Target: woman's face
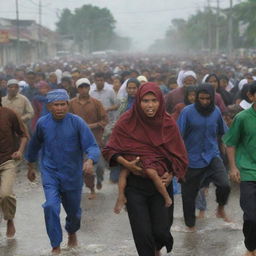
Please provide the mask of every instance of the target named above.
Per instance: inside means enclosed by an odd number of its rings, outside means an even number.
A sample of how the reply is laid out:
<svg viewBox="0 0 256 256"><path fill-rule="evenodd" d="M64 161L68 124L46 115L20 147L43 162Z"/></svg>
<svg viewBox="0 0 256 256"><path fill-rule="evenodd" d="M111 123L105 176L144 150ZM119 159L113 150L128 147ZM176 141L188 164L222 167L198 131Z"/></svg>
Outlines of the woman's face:
<svg viewBox="0 0 256 256"><path fill-rule="evenodd" d="M220 87L225 89L227 87L228 83L229 82L225 79L220 79Z"/></svg>
<svg viewBox="0 0 256 256"><path fill-rule="evenodd" d="M133 97L135 97L136 94L138 89L136 84L132 82L128 83L126 88L128 96Z"/></svg>
<svg viewBox="0 0 256 256"><path fill-rule="evenodd" d="M191 85L195 85L196 83L196 79L194 77L190 76L186 77L183 81L183 85L186 87L190 86Z"/></svg>
<svg viewBox="0 0 256 256"><path fill-rule="evenodd" d="M215 76L211 76L209 80L208 79L208 83L209 83L213 86L215 90L218 88L218 82Z"/></svg>
<svg viewBox="0 0 256 256"><path fill-rule="evenodd" d="M141 108L144 113L147 117L154 117L156 114L159 107L160 103L154 93L148 93L144 95L140 103L141 104Z"/></svg>

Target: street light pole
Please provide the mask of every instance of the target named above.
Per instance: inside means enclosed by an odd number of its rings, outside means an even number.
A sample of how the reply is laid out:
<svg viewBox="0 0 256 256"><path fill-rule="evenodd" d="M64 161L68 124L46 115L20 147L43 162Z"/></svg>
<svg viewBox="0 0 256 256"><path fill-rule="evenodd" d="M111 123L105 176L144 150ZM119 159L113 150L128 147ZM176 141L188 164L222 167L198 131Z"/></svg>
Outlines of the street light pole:
<svg viewBox="0 0 256 256"><path fill-rule="evenodd" d="M41 31L42 21L42 5L41 0L39 0L39 4L38 8L39 7L38 11L39 11L38 15L39 15L38 33L38 59L42 58L41 57L41 46L42 34L41 36L42 30Z"/></svg>
<svg viewBox="0 0 256 256"><path fill-rule="evenodd" d="M220 30L219 23L219 16L220 8L219 4L220 4L219 0L217 0L217 6L216 21L216 52L218 55L219 51L219 38L220 32L219 28Z"/></svg>

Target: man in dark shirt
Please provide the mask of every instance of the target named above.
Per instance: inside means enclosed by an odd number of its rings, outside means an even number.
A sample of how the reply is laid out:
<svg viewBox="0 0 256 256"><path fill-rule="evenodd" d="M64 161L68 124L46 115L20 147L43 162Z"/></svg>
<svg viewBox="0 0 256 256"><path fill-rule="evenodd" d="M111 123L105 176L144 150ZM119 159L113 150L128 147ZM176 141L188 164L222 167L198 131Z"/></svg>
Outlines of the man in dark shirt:
<svg viewBox="0 0 256 256"><path fill-rule="evenodd" d="M15 235L15 228L13 220L15 215L16 209L16 200L15 196L13 192L13 186L15 182L16 172L16 161L22 158L23 153L27 140L27 134L24 126L17 116L12 110L8 108L2 107L1 98L1 92L0 94L0 159L0 206L2 210L4 218L7 222L7 227L6 236L10 238Z"/></svg>

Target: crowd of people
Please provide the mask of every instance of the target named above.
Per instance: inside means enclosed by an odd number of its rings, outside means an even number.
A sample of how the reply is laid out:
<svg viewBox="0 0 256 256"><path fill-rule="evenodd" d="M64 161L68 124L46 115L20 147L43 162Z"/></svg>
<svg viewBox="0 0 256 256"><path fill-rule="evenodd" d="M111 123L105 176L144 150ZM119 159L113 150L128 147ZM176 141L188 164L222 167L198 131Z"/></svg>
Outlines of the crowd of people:
<svg viewBox="0 0 256 256"><path fill-rule="evenodd" d="M52 253L57 254L61 253L62 231L60 220L60 207L62 203L67 215L65 228L68 234L68 246L73 247L77 245L76 232L80 229L81 213L80 203L83 184L90 190L89 199L94 200L97 196L96 190L102 190L105 170L109 170L110 183L117 184L119 191L113 212L118 213L126 206L137 251L139 256L159 256L161 248L166 247L168 253L172 250L173 240L170 230L173 220L173 190L180 186L183 206L184 221L188 231L196 232L196 209L200 210L197 217L203 218L207 207L206 195L210 183L215 184L217 205L216 216L230 223L230 219L225 210L231 189L230 179L240 183L241 196L240 203L245 216L243 229L248 256L256 256L256 171L255 158L256 90L256 60L252 58L239 58L229 59L224 55L211 57L207 56L188 57L166 56L142 56L113 56L105 59L55 60L16 67L10 64L6 65L0 73L0 201L4 218L7 222L6 237L13 237L15 233L14 219L16 208L16 200L13 192L16 170L22 158L26 158L28 169L28 180L33 181L39 168L46 201L43 205L47 232L52 246Z"/></svg>

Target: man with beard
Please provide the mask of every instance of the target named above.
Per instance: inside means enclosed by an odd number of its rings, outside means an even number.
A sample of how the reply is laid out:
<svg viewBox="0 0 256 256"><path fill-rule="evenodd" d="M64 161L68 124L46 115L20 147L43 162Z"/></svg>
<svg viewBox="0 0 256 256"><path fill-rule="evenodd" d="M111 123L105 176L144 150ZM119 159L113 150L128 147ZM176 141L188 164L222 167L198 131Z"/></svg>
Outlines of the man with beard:
<svg viewBox="0 0 256 256"><path fill-rule="evenodd" d="M218 144L218 137L223 135L227 131L227 126L223 120L219 108L215 106L214 99L215 95L213 87L209 84L201 84L196 91L196 98L195 103L185 107L181 113L178 120L178 124L185 143L189 158L189 166L185 177L185 181L182 184L182 194L184 218L186 225L190 231L195 231L195 201L198 191L206 183L213 182L216 187L216 200L218 204L216 216L225 220L228 221L224 208L228 200L230 190L230 186L227 173L220 155Z"/></svg>

